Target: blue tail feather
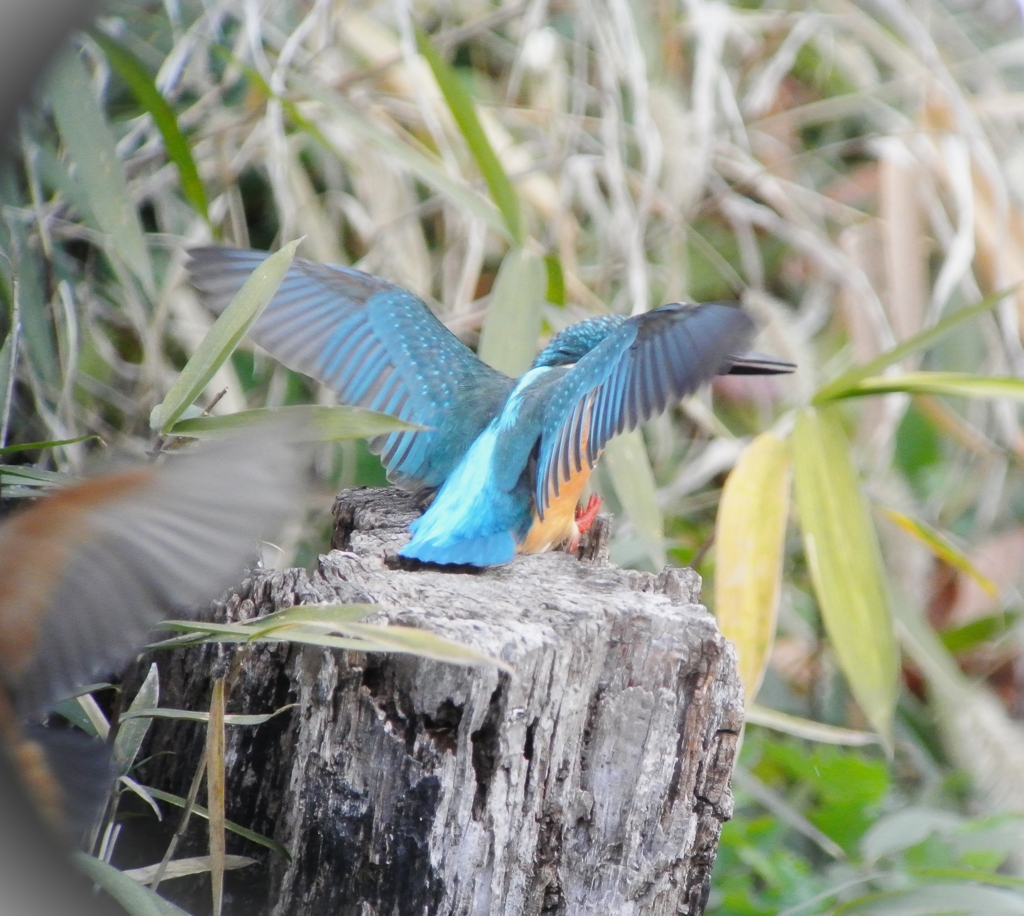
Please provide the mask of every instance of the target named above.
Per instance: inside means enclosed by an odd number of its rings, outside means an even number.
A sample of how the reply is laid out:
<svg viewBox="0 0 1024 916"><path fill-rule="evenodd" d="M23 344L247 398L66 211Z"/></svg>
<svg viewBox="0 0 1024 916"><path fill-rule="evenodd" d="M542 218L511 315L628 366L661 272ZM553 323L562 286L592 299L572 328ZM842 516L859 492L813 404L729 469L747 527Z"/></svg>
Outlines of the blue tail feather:
<svg viewBox="0 0 1024 916"><path fill-rule="evenodd" d="M503 531L489 536L465 540L457 540L446 543L440 543L436 540L426 540L418 543L415 536L406 546L399 551L400 556L426 563L486 566L503 564L512 560L515 554L515 541L509 532Z"/></svg>

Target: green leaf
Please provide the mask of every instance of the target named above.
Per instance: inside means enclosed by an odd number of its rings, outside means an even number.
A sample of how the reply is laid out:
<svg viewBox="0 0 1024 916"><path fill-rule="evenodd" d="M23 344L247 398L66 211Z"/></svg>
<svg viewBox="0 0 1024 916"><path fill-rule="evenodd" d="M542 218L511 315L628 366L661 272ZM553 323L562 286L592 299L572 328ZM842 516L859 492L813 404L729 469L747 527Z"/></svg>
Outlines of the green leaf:
<svg viewBox="0 0 1024 916"><path fill-rule="evenodd" d="M477 115L474 101L456 72L440 55L424 32L417 28L416 33L418 49L430 66L452 114L488 186L492 198L502 214L513 242L520 246L525 242L525 236L519 199L489 142Z"/></svg>
<svg viewBox="0 0 1024 916"><path fill-rule="evenodd" d="M921 371L889 376L880 376L865 378L836 395L834 399L894 393L933 394L973 398L1005 398L1015 400L1024 400L1024 380L1012 377L989 377L957 372L933 372Z"/></svg>
<svg viewBox="0 0 1024 916"><path fill-rule="evenodd" d="M93 434L89 434L70 439L46 441L18 444L0 448L0 456L24 451L35 450L40 450L70 445L90 440L103 441L100 436ZM2 371L2 366L0 366L0 371Z"/></svg>
<svg viewBox="0 0 1024 916"><path fill-rule="evenodd" d="M297 405L277 408L260 408L219 416L196 417L177 421L170 429L170 434L199 437L252 427L273 418L285 421L288 427L299 430L303 441L334 441L372 437L400 430L417 430L426 428L397 419L389 415L357 407L339 406Z"/></svg>
<svg viewBox="0 0 1024 916"><path fill-rule="evenodd" d="M93 738L105 739L109 730L109 725L105 717L92 697L87 698L93 703L91 707L82 702L85 693L74 697L63 700L53 707L52 712L59 714Z"/></svg>
<svg viewBox="0 0 1024 916"><path fill-rule="evenodd" d="M619 500L655 568L660 569L666 565L663 516L657 502L656 485L648 454L640 430L634 430L613 438L607 443L602 460Z"/></svg>
<svg viewBox="0 0 1024 916"><path fill-rule="evenodd" d="M147 887L141 885L121 871L106 863L82 852L73 852L71 857L76 867L91 880L98 884L132 916L190 916L185 911L159 896Z"/></svg>
<svg viewBox="0 0 1024 916"><path fill-rule="evenodd" d="M155 290L152 266L142 230L115 147L115 139L94 94L89 75L77 52L67 50L52 67L47 83L47 89L61 136L75 166L74 179L84 190L92 213L101 231L109 236L110 246L136 276L151 296Z"/></svg>
<svg viewBox="0 0 1024 916"><path fill-rule="evenodd" d="M523 248L514 248L507 253L499 269L483 324L478 351L480 359L515 379L527 371L535 358L545 296L546 276L545 264L541 257Z"/></svg>
<svg viewBox="0 0 1024 916"><path fill-rule="evenodd" d="M753 703L763 678L775 632L780 593L790 488L790 459L787 443L769 431L754 439L744 451L725 483L716 521L715 615L724 636L736 645L740 672L748 706Z"/></svg>
<svg viewBox="0 0 1024 916"><path fill-rule="evenodd" d="M165 628L203 635L211 642L293 642L325 648L370 652L398 652L461 665L478 665L493 666L512 673L511 667L502 661L463 644L414 627L362 624L355 621L380 608L373 605L310 605L296 607L239 624L223 624L189 621L168 621L161 625ZM161 648L173 647L177 641L169 640L156 645Z"/></svg>
<svg viewBox="0 0 1024 916"><path fill-rule="evenodd" d="M209 722L209 712L157 707L132 709L121 716L122 721L130 719L143 718L149 719L160 718L182 720L206 723ZM271 713L265 714L226 714L224 718L224 725L253 726L262 724L282 713L293 708L296 704L288 704Z"/></svg>
<svg viewBox="0 0 1024 916"><path fill-rule="evenodd" d="M300 238L288 244L265 260L256 268L201 342L160 405L154 409L150 425L166 434L184 412L202 392L219 367L228 359L235 348L271 300L291 265Z"/></svg>
<svg viewBox="0 0 1024 916"><path fill-rule="evenodd" d="M98 30L90 31L92 37L102 49L113 67L125 81L138 102L152 117L163 138L168 157L177 167L184 197L197 213L209 224L208 203L205 191L187 142L179 129L175 113L159 91L145 66L121 44Z"/></svg>
<svg viewBox="0 0 1024 916"><path fill-rule="evenodd" d="M887 748L891 748L891 729L898 688L898 660L881 556L876 534L850 455L849 445L834 407L818 411L808 408L798 414L792 438L795 489L807 561L828 637L855 698Z"/></svg>
<svg viewBox="0 0 1024 916"><path fill-rule="evenodd" d="M544 256L547 275L547 287L546 298L548 302L558 306L564 306L566 302L565 280L560 260L557 255L550 253Z"/></svg>
<svg viewBox="0 0 1024 916"><path fill-rule="evenodd" d="M266 635L283 626L293 626L298 624L319 625L335 627L360 621L370 614L381 610L380 605L368 604L319 604L315 605L298 605L265 615L248 622L255 635Z"/></svg>
<svg viewBox="0 0 1024 916"><path fill-rule="evenodd" d="M115 773L119 776L125 775L130 771L150 725L150 718L134 718L129 714L136 710L156 707L159 697L159 677L157 665L152 663L146 677L129 707L128 715L122 716L112 750L112 765Z"/></svg>
<svg viewBox="0 0 1024 916"><path fill-rule="evenodd" d="M943 644L949 652L955 653L973 650L982 644L1010 633L1024 616L1024 612L1017 610L1009 610L975 619L961 626L945 628L938 634Z"/></svg>
<svg viewBox="0 0 1024 916"><path fill-rule="evenodd" d="M965 553L940 532L922 521L911 517L890 507L879 505L879 510L895 524L923 544L937 557L973 578L982 589L992 598L998 598L998 588L994 582L980 571Z"/></svg>
<svg viewBox="0 0 1024 916"><path fill-rule="evenodd" d="M795 716L755 704L748 706L745 714L746 722L804 739L823 743L850 746L863 746L880 743L877 734L834 726Z"/></svg>
<svg viewBox="0 0 1024 916"><path fill-rule="evenodd" d="M845 397L848 390L857 386L860 381L879 372L909 355L929 347L964 321L989 311L1016 288L1012 288L987 296L978 304L955 312L933 326L912 337L867 363L851 369L819 390L811 401L815 405L820 405L832 400Z"/></svg>
<svg viewBox="0 0 1024 916"><path fill-rule="evenodd" d="M226 830L251 841L259 845L290 858L287 848L278 842L229 820L225 820L224 825ZM146 790L155 798L181 808L186 807L186 798L147 786ZM192 814L208 820L209 814L205 807L196 804L191 808Z"/></svg>

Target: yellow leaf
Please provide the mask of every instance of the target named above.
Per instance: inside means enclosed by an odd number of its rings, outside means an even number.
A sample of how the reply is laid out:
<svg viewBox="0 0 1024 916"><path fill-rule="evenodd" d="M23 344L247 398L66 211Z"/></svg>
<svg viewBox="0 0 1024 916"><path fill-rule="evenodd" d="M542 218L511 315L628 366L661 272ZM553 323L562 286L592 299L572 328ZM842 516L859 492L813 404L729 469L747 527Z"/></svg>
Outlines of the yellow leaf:
<svg viewBox="0 0 1024 916"><path fill-rule="evenodd" d="M726 481L718 511L716 533L715 612L722 633L736 644L739 657L739 672L745 689L747 706L753 703L762 681L775 631L779 599L790 484L790 457L786 442L769 432L757 437L744 452Z"/></svg>
<svg viewBox="0 0 1024 916"><path fill-rule="evenodd" d="M852 692L872 726L891 750L891 724L897 696L898 661L881 557L876 533L850 455L848 442L834 407L818 410L809 407L798 415L792 438L795 492L807 560L826 631Z"/></svg>

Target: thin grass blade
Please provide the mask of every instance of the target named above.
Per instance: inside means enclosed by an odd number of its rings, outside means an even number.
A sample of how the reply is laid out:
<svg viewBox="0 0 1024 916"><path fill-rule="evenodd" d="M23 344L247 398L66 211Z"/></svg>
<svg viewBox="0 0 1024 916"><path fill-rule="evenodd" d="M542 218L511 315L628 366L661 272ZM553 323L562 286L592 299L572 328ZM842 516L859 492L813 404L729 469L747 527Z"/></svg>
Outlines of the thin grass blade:
<svg viewBox="0 0 1024 916"><path fill-rule="evenodd" d="M225 829L248 840L284 856L290 858L287 848L278 842L229 820L225 820ZM184 808L187 803L186 798L151 787L146 786L146 790L155 798L180 808ZM209 813L205 807L194 804L190 812L199 818L208 819Z"/></svg>
<svg viewBox="0 0 1024 916"><path fill-rule="evenodd" d="M515 244L521 246L526 239L519 198L488 140L478 117L473 99L459 76L434 47L426 33L417 28L416 33L418 50L427 61L455 120L488 186L492 198L504 217L507 229Z"/></svg>
<svg viewBox="0 0 1024 916"><path fill-rule="evenodd" d="M226 852L225 819L226 786L225 765L225 680L221 677L213 681L207 732L207 790L209 810L209 839L212 903L212 916L221 916L223 904L223 887Z"/></svg>
<svg viewBox="0 0 1024 916"><path fill-rule="evenodd" d="M749 705L745 714L746 722L800 738L824 743L848 746L867 746L881 743L878 734L829 725L778 711L756 704Z"/></svg>
<svg viewBox="0 0 1024 916"><path fill-rule="evenodd" d="M183 196L196 212L209 224L208 202L205 190L186 140L180 131L175 113L159 91L145 66L119 42L97 30L93 30L90 34L101 48L112 66L125 81L141 107L149 113L163 138L168 157L177 166Z"/></svg>
<svg viewBox="0 0 1024 916"><path fill-rule="evenodd" d="M961 309L929 328L912 337L867 363L851 369L819 390L811 402L818 405L847 396L849 390L857 387L860 382L904 358L929 347L965 321L990 311L1002 300L1013 292L1013 288L987 296L976 305Z"/></svg>
<svg viewBox="0 0 1024 916"><path fill-rule="evenodd" d="M964 552L939 531L920 520L887 506L878 506L879 510L891 521L926 547L934 555L972 578L992 598L998 598L998 586L988 577L983 574Z"/></svg>
<svg viewBox="0 0 1024 916"><path fill-rule="evenodd" d="M1013 377L995 377L956 372L934 372L922 371L890 376L876 376L863 379L836 395L836 399L895 393L943 395L971 398L1002 398L1020 401L1024 399L1024 380Z"/></svg>

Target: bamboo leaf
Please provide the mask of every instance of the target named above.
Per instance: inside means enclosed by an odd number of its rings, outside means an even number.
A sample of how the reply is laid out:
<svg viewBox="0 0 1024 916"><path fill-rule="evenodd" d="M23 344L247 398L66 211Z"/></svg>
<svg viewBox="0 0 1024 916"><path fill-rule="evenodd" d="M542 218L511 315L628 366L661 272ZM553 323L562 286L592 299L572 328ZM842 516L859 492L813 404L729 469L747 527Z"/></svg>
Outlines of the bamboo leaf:
<svg viewBox="0 0 1024 916"><path fill-rule="evenodd" d="M877 734L834 726L795 716L755 704L748 706L745 714L746 722L804 739L825 743L849 746L864 746L881 743Z"/></svg>
<svg viewBox="0 0 1024 916"><path fill-rule="evenodd" d="M112 897L132 916L190 916L185 911L159 896L150 889L139 884L129 876L103 861L81 852L72 852L72 859L77 868L81 871L92 881L99 885Z"/></svg>
<svg viewBox="0 0 1024 916"><path fill-rule="evenodd" d="M850 457L848 441L833 407L822 410L807 409L798 414L791 443L794 465L794 481L806 556L826 631L853 694L887 748L891 747L891 724L897 696L898 660L877 536Z"/></svg>
<svg viewBox="0 0 1024 916"><path fill-rule="evenodd" d="M0 457L18 452L34 450L41 450L65 446L92 440L103 442L100 436L93 434L89 434L69 439L23 443L0 448ZM0 374L2 374L2 366L0 366Z"/></svg>
<svg viewBox="0 0 1024 916"><path fill-rule="evenodd" d="M223 885L226 851L225 820L226 784L225 773L225 733L224 726L225 704L225 678L219 677L213 681L207 736L207 789L209 813L209 845L211 865L212 916L221 916L223 901Z"/></svg>
<svg viewBox="0 0 1024 916"><path fill-rule="evenodd" d="M932 372L922 371L890 376L876 376L863 379L836 395L834 399L893 393L932 394L974 398L1005 398L1019 401L1024 399L1024 380L1012 377L989 377L957 372Z"/></svg>
<svg viewBox="0 0 1024 916"><path fill-rule="evenodd" d="M342 627L347 633L373 640L384 647L383 651L394 651L458 665L495 667L510 674L514 674L514 669L503 661L457 641L447 639L424 629L405 626L352 623Z"/></svg>
<svg viewBox="0 0 1024 916"><path fill-rule="evenodd" d="M115 773L119 776L124 776L130 771L150 725L149 718L134 719L126 714L119 725L112 752L112 763ZM152 663L146 677L128 708L129 713L139 709L156 707L159 699L159 678L157 664Z"/></svg>
<svg viewBox="0 0 1024 916"><path fill-rule="evenodd" d="M488 186L492 198L502 214L509 233L514 243L521 246L525 240L521 209L518 196L501 165L488 140L478 117L473 99L455 70L444 60L423 31L416 29L417 47L430 67L452 114Z"/></svg>
<svg viewBox="0 0 1024 916"><path fill-rule="evenodd" d="M104 52L113 67L125 81L138 102L152 117L163 138L168 157L177 166L183 195L196 212L209 224L208 203L205 190L186 140L180 131L174 111L159 91L145 66L121 44L98 30L93 30L90 34Z"/></svg>
<svg viewBox="0 0 1024 916"><path fill-rule="evenodd" d="M657 502L656 485L648 454L640 431L634 430L613 438L607 443L602 460L619 500L656 569L661 569L666 563L663 516Z"/></svg>
<svg viewBox="0 0 1024 916"><path fill-rule="evenodd" d="M262 262L252 273L232 301L216 321L169 390L162 403L155 408L151 420L152 428L167 432L202 392L219 367L227 360L239 342L272 299L292 262L300 239L288 244Z"/></svg>
<svg viewBox="0 0 1024 916"><path fill-rule="evenodd" d="M484 362L514 378L527 371L535 358L542 317L542 307L545 300L547 279L544 260L539 256L522 248L515 248L508 252L503 260L494 285L481 333L478 355Z"/></svg>
<svg viewBox="0 0 1024 916"><path fill-rule="evenodd" d="M198 856L173 860L168 863L161 878L165 880L197 874L202 874L211 870L211 858L207 856ZM122 873L141 884L148 884L156 874L160 863L152 865L128 870ZM254 859L246 856L226 855L224 862L225 870L232 870L247 867L258 862Z"/></svg>
<svg viewBox="0 0 1024 916"><path fill-rule="evenodd" d="M512 669L505 662L460 643L418 628L393 625L374 625L358 623L358 619L379 608L372 605L312 605L289 608L287 618L281 612L241 624L219 624L189 621L169 621L162 624L166 628L203 635L214 642L294 642L327 648L369 652L399 652L456 664L493 666L511 673ZM174 641L157 644L160 648L171 647ZM344 634L336 637L330 633Z"/></svg>
<svg viewBox="0 0 1024 916"><path fill-rule="evenodd" d="M818 405L847 396L847 392L864 379L880 372L889 366L914 353L925 349L939 340L963 322L991 310L1003 299L1013 291L1013 288L987 296L980 303L955 312L936 324L905 341L862 366L854 367L822 388L815 394L812 403Z"/></svg>
<svg viewBox="0 0 1024 916"><path fill-rule="evenodd" d="M140 718L163 718L208 723L211 717L208 712L168 708L154 708L135 708L122 715L122 720ZM297 704L288 704L268 714L225 714L223 720L225 725L254 726L262 724L282 713L293 708Z"/></svg>
<svg viewBox="0 0 1024 916"><path fill-rule="evenodd" d="M110 237L111 247L141 282L145 290L152 296L155 289L152 266L142 229L127 184L122 166L117 156L114 137L93 92L89 76L77 52L65 52L53 66L46 86L61 136L75 166L74 179L83 189L99 229Z"/></svg>
<svg viewBox="0 0 1024 916"><path fill-rule="evenodd" d="M716 522L715 614L723 635L735 643L739 658L739 671L745 690L747 707L754 702L763 678L775 632L781 584L790 483L790 458L786 442L768 431L757 437L743 453L725 483Z"/></svg>
<svg viewBox="0 0 1024 916"><path fill-rule="evenodd" d="M179 420L170 429L171 434L201 438L258 425L272 418L279 419L300 432L302 440L324 442L373 437L398 430L416 430L425 428L379 412L348 406L295 405L277 408L259 408L225 415L198 417Z"/></svg>
<svg viewBox="0 0 1024 916"><path fill-rule="evenodd" d="M993 581L982 573L964 552L940 532L923 522L887 506L879 506L880 511L895 524L927 547L934 555L973 578L982 589L992 598L998 598L998 588Z"/></svg>

